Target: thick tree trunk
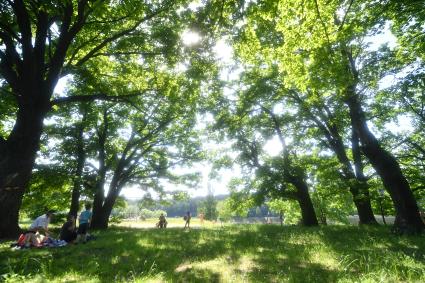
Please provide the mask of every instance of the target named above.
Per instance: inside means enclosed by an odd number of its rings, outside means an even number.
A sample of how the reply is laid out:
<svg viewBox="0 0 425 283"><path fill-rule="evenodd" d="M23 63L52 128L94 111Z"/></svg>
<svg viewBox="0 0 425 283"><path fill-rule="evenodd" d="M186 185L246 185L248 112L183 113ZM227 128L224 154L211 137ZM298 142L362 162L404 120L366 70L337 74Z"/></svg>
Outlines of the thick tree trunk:
<svg viewBox="0 0 425 283"><path fill-rule="evenodd" d="M381 147L378 141L368 128L366 119L355 91L355 87L353 86L347 90L346 104L348 105L353 126L353 129L358 135L362 145L362 150L371 163L374 168L381 178L385 188L389 193L394 203L396 214L396 220L395 227L402 232L422 232L424 229L424 224L420 217L418 207L409 185L396 159L388 152Z"/></svg>
<svg viewBox="0 0 425 283"><path fill-rule="evenodd" d="M78 175L78 169L80 168L77 168L77 172L74 180L73 191L72 189L71 200L70 209L68 214L71 215L73 215L76 219L79 209L79 201L81 193L81 173L80 171Z"/></svg>
<svg viewBox="0 0 425 283"><path fill-rule="evenodd" d="M109 212L103 207L96 211L96 215L93 211L93 216L91 224L91 228L94 229L107 229L108 227L110 212Z"/></svg>
<svg viewBox="0 0 425 283"><path fill-rule="evenodd" d="M392 199L396 212L396 220L394 227L402 233L419 233L423 231L425 226L420 217L417 204L409 185L397 161L393 155L381 147L377 139L370 131L367 125L367 120L362 108L359 96L356 90L357 84L359 77L351 51L343 44L341 50L342 54L347 60L347 80L348 84L344 90L345 96L345 102L349 109L352 127L361 142L363 152L370 162L380 177L385 187Z"/></svg>
<svg viewBox="0 0 425 283"><path fill-rule="evenodd" d="M362 183L358 182L350 186L350 190L353 196L353 200L357 210L359 218L359 223L364 225L369 224L374 225L378 224L374 216L370 200L369 192L367 183Z"/></svg>
<svg viewBox="0 0 425 283"><path fill-rule="evenodd" d="M279 122L276 116L269 109L262 107L270 116L273 122L276 133L278 136L283 148L283 154L284 166L285 168L283 174L284 180L292 184L296 187L297 191L296 195L300 206L302 217L302 221L304 226L318 226L317 217L308 191L308 187L304 179L304 172L301 168L297 168L292 166L289 154L282 131L280 127ZM291 173L291 171L295 172L297 173Z"/></svg>
<svg viewBox="0 0 425 283"><path fill-rule="evenodd" d="M107 109L103 109L103 123L102 127L98 130L97 134L98 134L99 172L96 184L96 189L94 197L93 206L93 211L91 227L102 229L107 229L107 223L105 227L105 223L109 221L106 219L105 221L105 214L103 208L105 198L104 193L104 187L106 180L106 173L107 169L106 160L106 151L105 147L107 134L108 130L108 114Z"/></svg>
<svg viewBox="0 0 425 283"><path fill-rule="evenodd" d="M109 224L109 218L118 195L120 191L120 188L118 188L112 183L111 185L107 196L102 207L101 208L97 210L96 218L94 214L93 213L92 225L91 223L91 228L96 229L107 229Z"/></svg>
<svg viewBox="0 0 425 283"><path fill-rule="evenodd" d="M288 181L295 186L297 190L296 194L298 202L300 206L302 218L302 224L305 226L319 226L318 222L314 207L312 202L308 191L308 187L304 180L300 177L291 175L286 177Z"/></svg>
<svg viewBox="0 0 425 283"><path fill-rule="evenodd" d="M374 216L373 211L370 200L369 187L366 178L363 173L363 167L361 153L359 145L359 140L358 136L355 131L352 131L352 151L354 163L355 170L355 174L357 179L355 186L355 190L357 190L357 198L353 198L355 203L358 211L359 219L359 224L378 224Z"/></svg>
<svg viewBox="0 0 425 283"><path fill-rule="evenodd" d="M93 205L93 211L91 227L102 228L100 224L104 222L103 201L104 203L104 182L102 182L97 184L96 191L94 198Z"/></svg>
<svg viewBox="0 0 425 283"><path fill-rule="evenodd" d="M43 126L43 121L47 111L43 111L43 107L34 104L21 106L19 109L15 125L8 139L0 144L0 238L11 237L15 237L20 231L18 222L19 218L19 211L24 193L28 185L38 149Z"/></svg>
<svg viewBox="0 0 425 283"><path fill-rule="evenodd" d="M309 194L307 185L303 182L298 184L297 188L298 200L301 210L303 225L306 226L318 226L318 222L316 214Z"/></svg>
<svg viewBox="0 0 425 283"><path fill-rule="evenodd" d="M378 224L374 216L373 211L371 205L369 193L367 184L358 182L355 184L350 186L350 190L353 196L353 201L356 207L358 213L359 219L359 224L364 225L369 224L374 225Z"/></svg>
<svg viewBox="0 0 425 283"><path fill-rule="evenodd" d="M74 216L74 218L77 218L77 216L79 209L79 199L81 194L80 190L81 184L80 180L75 180L74 182L74 186L72 192L71 198L71 202L70 209L68 214Z"/></svg>

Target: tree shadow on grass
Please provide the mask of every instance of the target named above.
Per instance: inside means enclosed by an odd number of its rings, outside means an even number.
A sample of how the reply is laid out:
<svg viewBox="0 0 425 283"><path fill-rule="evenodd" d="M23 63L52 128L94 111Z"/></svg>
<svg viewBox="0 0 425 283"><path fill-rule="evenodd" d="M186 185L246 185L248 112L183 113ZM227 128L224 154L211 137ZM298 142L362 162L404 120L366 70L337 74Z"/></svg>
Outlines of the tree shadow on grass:
<svg viewBox="0 0 425 283"><path fill-rule="evenodd" d="M227 280L224 276L230 275L239 280L258 282L271 281L292 281L303 282L314 281L331 282L347 275L354 279L361 268L357 263L360 253L372 254L376 253L376 249L367 248L369 239L378 239L381 232L346 228L319 228L281 227L266 225L257 226L234 226L221 229L195 229L188 232L178 228L160 229L113 228L98 233L98 239L83 245L71 245L64 248L16 251L0 251L0 274L13 272L20 275L41 274L48 280L71 280L68 274L75 274L84 278L97 278L100 282L113 281L121 282L153 278L160 280L179 282L218 282ZM333 255L336 260L347 259L341 266L331 268L316 258L316 251L325 250ZM397 250L410 243L382 240L382 244L386 244Z"/></svg>
<svg viewBox="0 0 425 283"><path fill-rule="evenodd" d="M381 226L330 226L328 227L321 227L310 232L310 236L315 237L317 241L321 243L323 249L327 249L334 255L338 262L338 269L341 277L353 278L369 274L384 274L391 277L386 279L392 281L400 281L420 280L424 278L425 262L425 244L423 236L398 236L391 233L389 227Z"/></svg>
<svg viewBox="0 0 425 283"><path fill-rule="evenodd" d="M70 274L78 274L87 278L97 278L103 282L112 280L117 281L130 281L135 278L146 278L158 276L167 281L195 282L202 281L217 282L225 278L220 278L220 274L207 268L191 267L192 262L206 262L221 257L225 258L229 265L234 265L246 254L258 255L255 259L255 267L251 270L243 271L247 277L255 281L273 277L275 272L279 272L275 269L277 257L283 253L275 249L273 242L277 234L262 233L254 229L243 229L239 228L230 229L200 230L184 231L180 229L153 230L116 228L101 233L97 240L83 245L71 245L63 248L51 249L33 249L8 253L9 260L6 267L2 268L0 272L4 273L12 271L17 274L26 275L41 273L49 280L58 280ZM300 259L287 261L288 266L299 266L297 272L304 270L314 270L313 265L302 266L303 252L303 247L293 247L288 244L284 250L292 250L297 253Z"/></svg>

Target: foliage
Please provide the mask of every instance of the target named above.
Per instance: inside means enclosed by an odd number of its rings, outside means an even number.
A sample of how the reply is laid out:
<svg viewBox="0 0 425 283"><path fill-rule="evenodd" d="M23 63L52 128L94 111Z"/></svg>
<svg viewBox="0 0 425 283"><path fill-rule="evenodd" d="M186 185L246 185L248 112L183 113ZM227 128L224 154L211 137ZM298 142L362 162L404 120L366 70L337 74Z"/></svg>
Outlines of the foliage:
<svg viewBox="0 0 425 283"><path fill-rule="evenodd" d="M201 201L198 206L197 212L198 216L200 212L204 213L204 216L206 220L216 220L218 215L217 205L217 201L214 196L215 195L209 194L208 194L205 199L206 200Z"/></svg>
<svg viewBox="0 0 425 283"><path fill-rule="evenodd" d="M53 167L47 166L38 166L32 177L31 184L29 189L23 200L22 207L22 212L32 219L33 219L45 213L51 209L58 211L65 211L68 209L71 195L70 196L71 179L67 171L59 170Z"/></svg>
<svg viewBox="0 0 425 283"><path fill-rule="evenodd" d="M217 207L218 219L222 222L228 222L234 216L235 216L230 203L230 199L227 199L217 202Z"/></svg>
<svg viewBox="0 0 425 283"><path fill-rule="evenodd" d="M156 210L142 209L140 212L140 219L154 218L158 219L162 213L164 216L168 216L167 215L166 211L162 210Z"/></svg>
<svg viewBox="0 0 425 283"><path fill-rule="evenodd" d="M290 224L292 225L299 224L301 220L301 216L300 209L298 205L295 201L291 200L284 200L274 199L276 200L271 200L267 202L267 205L270 206L272 210L276 211L283 212L283 223L286 224Z"/></svg>

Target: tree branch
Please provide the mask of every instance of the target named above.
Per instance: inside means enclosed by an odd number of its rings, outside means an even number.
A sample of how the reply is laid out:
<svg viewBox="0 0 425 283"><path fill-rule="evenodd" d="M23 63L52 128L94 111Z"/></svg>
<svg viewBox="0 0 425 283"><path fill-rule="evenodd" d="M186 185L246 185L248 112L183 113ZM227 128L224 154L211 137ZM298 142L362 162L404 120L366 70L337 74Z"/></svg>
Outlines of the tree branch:
<svg viewBox="0 0 425 283"><path fill-rule="evenodd" d="M58 105L58 106L64 104L78 102L89 102L97 100L110 101L119 102L123 101L130 102L128 98L140 96L145 93L143 92L139 93L132 94L117 96L111 96L101 93L103 94L89 95L83 95L64 97L58 98L51 101L51 106Z"/></svg>
<svg viewBox="0 0 425 283"><path fill-rule="evenodd" d="M16 0L12 5L12 7L15 13L17 21L21 34L21 41L22 45L23 57L24 61L31 59L32 47L32 36L30 18L25 6L24 1L20 0Z"/></svg>
<svg viewBox="0 0 425 283"><path fill-rule="evenodd" d="M317 12L317 16L319 17L319 20L321 24L324 29L325 34L328 45L329 50L332 54L332 51L331 44L328 31L325 23L322 18L319 8L317 0L314 0L316 12Z"/></svg>
<svg viewBox="0 0 425 283"><path fill-rule="evenodd" d="M76 63L75 66L80 66L91 58L96 54L108 44L114 41L119 38L129 34L135 30L144 22L149 20L163 12L167 9L169 4L165 4L165 5L148 15L142 18L138 21L131 27L125 30L119 32L105 39L101 42Z"/></svg>
<svg viewBox="0 0 425 283"><path fill-rule="evenodd" d="M351 0L347 9L345 13L342 21L338 29L340 31L343 27L345 23L347 16L347 15L349 12L351 8L353 3L354 3L354 0Z"/></svg>
<svg viewBox="0 0 425 283"><path fill-rule="evenodd" d="M18 76L12 66L13 66L13 62L10 62L10 56L7 56L4 52L0 51L0 72L3 76L6 81L8 82L12 89L18 93L19 93L19 89L20 85L18 82Z"/></svg>

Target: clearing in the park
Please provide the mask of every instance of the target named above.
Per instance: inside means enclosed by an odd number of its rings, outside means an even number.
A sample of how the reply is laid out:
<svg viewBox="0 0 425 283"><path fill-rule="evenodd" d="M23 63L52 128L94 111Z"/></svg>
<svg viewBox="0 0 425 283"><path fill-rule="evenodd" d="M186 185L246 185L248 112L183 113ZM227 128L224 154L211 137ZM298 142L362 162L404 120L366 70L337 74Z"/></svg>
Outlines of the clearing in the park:
<svg viewBox="0 0 425 283"><path fill-rule="evenodd" d="M4 242L0 247L0 272L3 280L7 282L425 282L425 244L423 236L394 236L386 227L367 227L335 226L307 228L296 226L256 225L228 225L223 227L194 228L189 231L178 228L156 229L117 227L96 233L97 239L84 245L71 245L59 248L12 250Z"/></svg>

